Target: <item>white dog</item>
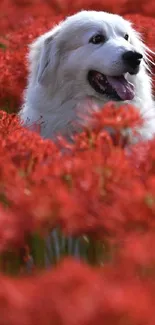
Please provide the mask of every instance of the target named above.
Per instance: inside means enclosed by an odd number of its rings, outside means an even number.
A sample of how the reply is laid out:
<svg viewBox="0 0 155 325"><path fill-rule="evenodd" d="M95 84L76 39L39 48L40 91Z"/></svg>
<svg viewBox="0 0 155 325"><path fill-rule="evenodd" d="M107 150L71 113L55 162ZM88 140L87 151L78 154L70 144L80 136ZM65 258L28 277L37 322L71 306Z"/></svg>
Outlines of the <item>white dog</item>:
<svg viewBox="0 0 155 325"><path fill-rule="evenodd" d="M150 73L148 65L150 61L148 52L154 53L143 44L139 35L133 28L130 22L118 15L110 14L105 12L87 11L81 11L62 22L57 26L37 39L30 47L29 62L29 73L28 84L25 94L24 104L20 113L21 119L27 124L39 123L42 137L54 138L56 134L62 134L68 137L75 131L79 130L75 123L78 119L78 114L84 112L85 107L90 106L101 109L106 102L113 100L120 104L125 102L134 104L139 109L142 116L145 120L144 127L139 131L143 138L148 139L152 137L155 132L155 112L152 94Z"/></svg>

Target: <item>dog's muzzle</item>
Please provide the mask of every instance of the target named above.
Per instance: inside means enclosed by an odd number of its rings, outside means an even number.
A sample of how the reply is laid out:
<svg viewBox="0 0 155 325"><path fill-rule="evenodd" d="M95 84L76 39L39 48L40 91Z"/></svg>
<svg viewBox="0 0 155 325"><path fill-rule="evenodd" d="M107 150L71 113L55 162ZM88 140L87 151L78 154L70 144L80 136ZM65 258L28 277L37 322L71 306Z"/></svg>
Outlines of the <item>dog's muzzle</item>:
<svg viewBox="0 0 155 325"><path fill-rule="evenodd" d="M133 84L126 79L125 74L124 75L116 76L107 76L103 74L98 71L90 70L88 74L88 79L89 83L94 90L98 93L104 95L106 95L109 99L117 101L133 100L133 99L135 95L135 88ZM122 57L125 67L126 72L127 72L132 75L137 74L139 71L140 64L143 57L142 54L139 53L135 51L125 51L127 52L123 53Z"/></svg>

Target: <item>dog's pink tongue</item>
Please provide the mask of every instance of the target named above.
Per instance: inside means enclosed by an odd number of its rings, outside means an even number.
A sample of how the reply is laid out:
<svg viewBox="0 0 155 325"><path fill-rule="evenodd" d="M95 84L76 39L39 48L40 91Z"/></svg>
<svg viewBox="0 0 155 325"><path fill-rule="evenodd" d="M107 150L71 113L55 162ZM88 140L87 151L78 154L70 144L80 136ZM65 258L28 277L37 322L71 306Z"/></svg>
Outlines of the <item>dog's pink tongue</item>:
<svg viewBox="0 0 155 325"><path fill-rule="evenodd" d="M107 79L109 83L112 87L117 93L122 100L132 100L134 98L135 94L135 90L134 85L127 81L124 76L114 77L107 76Z"/></svg>

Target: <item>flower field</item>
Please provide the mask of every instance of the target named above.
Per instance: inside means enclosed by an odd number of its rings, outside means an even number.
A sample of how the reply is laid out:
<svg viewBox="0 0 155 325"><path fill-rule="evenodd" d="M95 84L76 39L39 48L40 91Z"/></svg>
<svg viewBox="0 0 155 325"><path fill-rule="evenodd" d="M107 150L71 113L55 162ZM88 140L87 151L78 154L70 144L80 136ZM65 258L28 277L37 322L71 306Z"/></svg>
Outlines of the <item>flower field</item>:
<svg viewBox="0 0 155 325"><path fill-rule="evenodd" d="M74 145L59 137L57 145L49 140L44 140L36 133L21 127L17 114L21 103L27 75L27 62L26 57L29 43L36 37L46 31L65 17L81 9L103 10L120 14L132 21L141 33L147 45L155 52L155 2L143 0L20 0L1 0L0 7L0 155L0 325L92 325L96 324L101 325L155 325L154 307L155 303L155 139L129 146L128 138L122 135L129 126L135 133L135 127L143 123L135 107L125 105L116 110L113 103L108 103L100 113L95 113L90 123L91 128L87 127L81 134L75 137ZM105 131L105 127L112 127L114 131L113 137ZM155 65L151 69L155 74Z"/></svg>

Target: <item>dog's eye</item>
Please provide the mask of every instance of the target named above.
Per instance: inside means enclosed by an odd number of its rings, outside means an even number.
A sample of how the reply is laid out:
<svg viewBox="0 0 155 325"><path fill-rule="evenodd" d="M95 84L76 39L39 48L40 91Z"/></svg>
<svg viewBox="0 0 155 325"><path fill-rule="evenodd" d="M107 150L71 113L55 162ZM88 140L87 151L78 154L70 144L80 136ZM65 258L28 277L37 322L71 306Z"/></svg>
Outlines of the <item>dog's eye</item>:
<svg viewBox="0 0 155 325"><path fill-rule="evenodd" d="M127 34L124 35L125 40L129 41L127 40L129 40L129 35Z"/></svg>
<svg viewBox="0 0 155 325"><path fill-rule="evenodd" d="M103 43L105 41L105 37L101 34L97 34L99 35L96 35L92 37L91 38L89 41L89 43L98 44Z"/></svg>

